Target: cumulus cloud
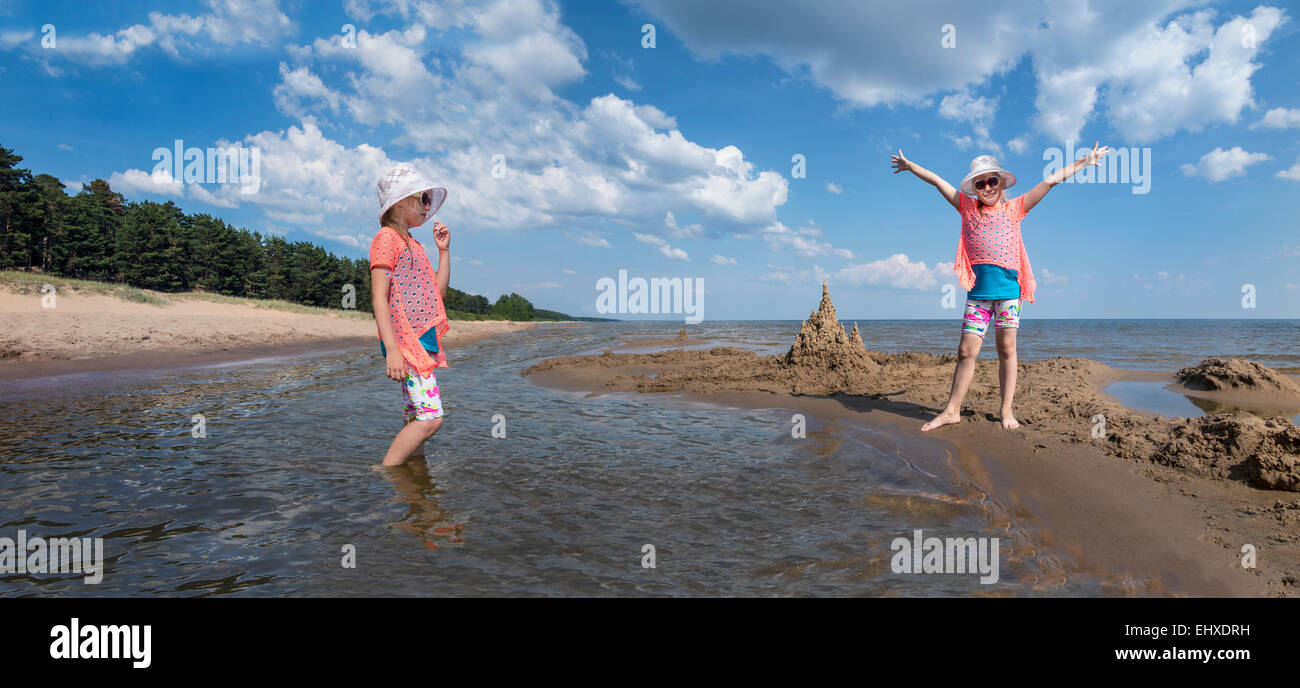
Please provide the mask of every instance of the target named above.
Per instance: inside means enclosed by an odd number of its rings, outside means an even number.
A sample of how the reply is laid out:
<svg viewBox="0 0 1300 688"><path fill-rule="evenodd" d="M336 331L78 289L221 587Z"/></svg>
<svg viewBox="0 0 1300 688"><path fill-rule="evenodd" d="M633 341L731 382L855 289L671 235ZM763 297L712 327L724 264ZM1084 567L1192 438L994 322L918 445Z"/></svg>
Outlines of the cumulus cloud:
<svg viewBox="0 0 1300 688"><path fill-rule="evenodd" d="M1251 75L1260 66L1254 60L1284 17L1282 10L1261 5L1245 16L1220 17L1198 0L1095 0L1085 3L1008 0L994 4L946 0L927 3L925 13L906 3L880 4L849 0L822 0L815 11L784 0L637 0L637 5L664 23L698 58L712 60L728 54L765 56L792 74L806 74L850 105L869 107L884 104L926 106L939 94L965 91L1027 59L1037 84L1035 126L1056 140L1076 139L1099 107L1124 139L1140 143L1219 122L1235 122L1243 109L1253 106ZM955 28L955 48L941 48L944 22ZM954 139L970 147L986 145L978 134Z"/></svg>
<svg viewBox="0 0 1300 688"><path fill-rule="evenodd" d="M161 170L156 173L151 173L136 169L132 169L124 172L111 174L108 180L111 187L116 191L127 194L136 193L174 197L184 197L185 185L173 177L169 171Z"/></svg>
<svg viewBox="0 0 1300 688"><path fill-rule="evenodd" d="M1201 177L1213 182L1218 182L1244 175L1248 166L1271 159L1268 154L1248 152L1237 146L1225 151L1217 146L1214 150L1202 156L1196 164L1184 164L1179 167L1187 177Z"/></svg>
<svg viewBox="0 0 1300 688"><path fill-rule="evenodd" d="M308 45L291 46L272 95L277 110L300 121L286 129L245 135L243 143L261 148L264 184L257 195L241 196L234 190L216 189L212 200L260 205L281 222L373 223L375 180L397 161L380 146L340 144L322 133L328 119L374 127L390 125L399 133L393 143L417 152L400 158L450 190L438 219L483 228L564 228L572 239L589 246L610 247L596 229L610 222L653 233L668 212L691 213L705 222L669 230L673 236L696 237L706 224L724 233L771 224L787 197L787 181L779 172L758 169L736 146L708 147L688 140L674 118L656 107L608 94L575 104L560 97L552 90L583 77L586 49L577 35L560 23L557 6L541 0L501 0L473 3L352 2L345 9L356 16L395 15L410 18L408 28L378 34L359 29L350 48L340 36L316 39ZM445 42L445 31L456 30L456 42Z"/></svg>
<svg viewBox="0 0 1300 688"><path fill-rule="evenodd" d="M913 261L905 254L900 254L862 264L854 264L842 269L836 273L836 278L856 284L886 285L901 289L920 290L931 290L944 282L950 282L954 280L951 263L938 263L930 268L922 261Z"/></svg>
<svg viewBox="0 0 1300 688"><path fill-rule="evenodd" d="M1274 108L1267 111L1262 119L1258 122L1252 125L1251 128L1268 128L1279 129L1300 127L1300 109Z"/></svg>
<svg viewBox="0 0 1300 688"><path fill-rule="evenodd" d="M711 257L710 261L717 264L724 265L734 265L738 262L733 258L723 256L719 254L716 254Z"/></svg>
<svg viewBox="0 0 1300 688"><path fill-rule="evenodd" d="M842 186L834 182L828 182L826 186L827 190L831 193L837 195L842 194L843 190Z"/></svg>
<svg viewBox="0 0 1300 688"><path fill-rule="evenodd" d="M1276 177L1292 181L1300 181L1300 160L1297 160L1297 163L1291 167L1280 171L1276 173Z"/></svg>

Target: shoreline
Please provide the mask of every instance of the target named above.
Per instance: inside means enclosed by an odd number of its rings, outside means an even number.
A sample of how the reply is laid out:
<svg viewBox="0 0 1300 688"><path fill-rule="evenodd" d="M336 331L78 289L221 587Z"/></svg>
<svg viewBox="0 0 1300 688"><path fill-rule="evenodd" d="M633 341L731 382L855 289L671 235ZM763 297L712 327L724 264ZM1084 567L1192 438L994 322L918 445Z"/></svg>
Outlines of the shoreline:
<svg viewBox="0 0 1300 688"><path fill-rule="evenodd" d="M73 374L188 368L227 364L284 356L321 355L372 348L378 353L377 334L373 317L353 311L335 311L277 302L259 302L200 294L171 294L155 302L128 300L90 288L60 287L55 308L43 308L42 295L21 285L0 285L0 382L27 380ZM536 322L454 320L444 341L450 347L462 346L487 337L532 328Z"/></svg>

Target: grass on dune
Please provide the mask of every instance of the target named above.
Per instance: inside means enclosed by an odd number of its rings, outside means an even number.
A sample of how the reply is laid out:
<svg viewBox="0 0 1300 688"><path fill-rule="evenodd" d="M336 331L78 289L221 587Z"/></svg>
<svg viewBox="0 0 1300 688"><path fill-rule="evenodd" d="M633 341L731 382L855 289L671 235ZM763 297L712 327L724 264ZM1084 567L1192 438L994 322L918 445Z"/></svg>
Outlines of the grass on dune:
<svg viewBox="0 0 1300 688"><path fill-rule="evenodd" d="M251 299L204 292L189 292L168 294L127 285L53 276L48 274L9 270L0 270L0 283L21 294L40 294L45 284L51 284L57 294L100 294L115 297L123 301L148 304L160 307L167 306L178 300L190 300L239 305L297 313L321 315L367 320L373 317L370 313L356 310L331 309L268 299Z"/></svg>
<svg viewBox="0 0 1300 688"><path fill-rule="evenodd" d="M126 285L52 276L48 274L9 270L0 270L0 282L20 294L41 294L45 284L53 285L56 294L66 294L70 291L81 293L101 294L115 297L125 301L154 305L159 307L169 305L172 301L158 292L136 288Z"/></svg>

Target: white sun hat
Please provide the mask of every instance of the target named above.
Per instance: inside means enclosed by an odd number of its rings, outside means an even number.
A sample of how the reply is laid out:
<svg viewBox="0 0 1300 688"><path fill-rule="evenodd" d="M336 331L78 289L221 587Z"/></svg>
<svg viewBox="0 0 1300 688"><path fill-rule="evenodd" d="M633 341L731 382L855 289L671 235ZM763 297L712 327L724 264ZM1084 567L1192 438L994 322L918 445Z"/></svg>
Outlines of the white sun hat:
<svg viewBox="0 0 1300 688"><path fill-rule="evenodd" d="M973 184L974 178L987 173L997 173L1002 179L1003 189L1008 189L1015 185L1016 177L1007 171L1001 168L996 158L990 155L980 155L972 160L969 173L962 181L960 185L962 191L970 195L975 195Z"/></svg>
<svg viewBox="0 0 1300 688"><path fill-rule="evenodd" d="M381 223L385 212L402 200L425 191L430 191L432 198L431 208L428 215L432 216L440 207L447 197L447 189L428 181L409 164L401 163L384 175L377 184L379 205L380 205L379 215Z"/></svg>

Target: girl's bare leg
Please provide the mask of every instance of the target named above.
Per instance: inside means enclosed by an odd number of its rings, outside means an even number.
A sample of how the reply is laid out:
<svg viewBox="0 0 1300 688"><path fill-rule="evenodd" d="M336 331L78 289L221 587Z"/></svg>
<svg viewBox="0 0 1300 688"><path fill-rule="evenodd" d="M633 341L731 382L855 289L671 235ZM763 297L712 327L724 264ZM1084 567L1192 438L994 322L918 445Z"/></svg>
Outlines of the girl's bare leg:
<svg viewBox="0 0 1300 688"><path fill-rule="evenodd" d="M958 347L958 362L955 369L950 397L945 409L922 427L922 431L928 431L946 425L960 422L960 409L965 396L973 379L977 357L983 341L979 336L971 333L963 333Z"/></svg>
<svg viewBox="0 0 1300 688"><path fill-rule="evenodd" d="M425 443L421 442L416 448L408 458L408 459L423 458L425 455ZM405 421L404 428L410 424L416 421Z"/></svg>
<svg viewBox="0 0 1300 688"><path fill-rule="evenodd" d="M441 417L428 421L413 421L407 424L395 437L382 462L386 466L393 466L405 463L423 444L427 440L435 434L441 426L442 422Z"/></svg>
<svg viewBox="0 0 1300 688"><path fill-rule="evenodd" d="M996 343L1000 361L999 376L1002 400L1000 413L1002 426L1006 429L1014 429L1019 427L1019 423L1012 413L1012 405L1015 392L1017 377L1017 371L1016 328L1003 328L999 327L996 331Z"/></svg>

